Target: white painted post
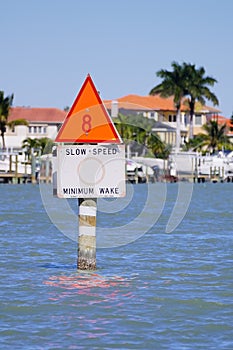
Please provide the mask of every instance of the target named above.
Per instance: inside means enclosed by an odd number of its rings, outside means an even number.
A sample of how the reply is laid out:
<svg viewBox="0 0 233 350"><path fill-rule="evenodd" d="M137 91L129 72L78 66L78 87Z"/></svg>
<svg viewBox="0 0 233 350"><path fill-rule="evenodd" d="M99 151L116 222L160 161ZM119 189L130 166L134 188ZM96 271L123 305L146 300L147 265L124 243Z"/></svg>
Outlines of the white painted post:
<svg viewBox="0 0 233 350"><path fill-rule="evenodd" d="M77 268L81 270L96 270L96 222L97 202L97 198L90 199L78 198L79 210L79 224L78 247L78 253Z"/></svg>

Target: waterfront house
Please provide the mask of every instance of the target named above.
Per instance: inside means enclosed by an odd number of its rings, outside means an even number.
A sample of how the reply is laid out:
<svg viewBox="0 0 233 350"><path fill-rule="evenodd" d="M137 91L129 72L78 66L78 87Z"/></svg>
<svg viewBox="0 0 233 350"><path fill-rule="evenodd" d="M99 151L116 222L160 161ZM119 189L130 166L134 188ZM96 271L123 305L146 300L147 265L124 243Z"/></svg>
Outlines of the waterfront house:
<svg viewBox="0 0 233 350"><path fill-rule="evenodd" d="M122 113L124 115L142 115L146 118L153 119L155 122L154 131L158 134L163 142L175 146L176 142L176 111L173 100L173 97L167 98L162 98L158 95L152 96L148 95L144 96L135 95L131 94L123 97L118 98L113 101L109 100L103 101L112 117L112 118L117 117L118 113ZM193 124L193 132L194 136L203 131L200 129L207 121L220 112L218 109L212 107L200 105L200 103L196 103ZM187 102L184 100L181 106L181 121L180 125L181 131L181 143L188 141L189 129L189 110Z"/></svg>
<svg viewBox="0 0 233 350"><path fill-rule="evenodd" d="M13 130L8 126L5 136L6 144L7 148L21 149L22 145L22 141L27 138L39 138L46 137L52 139L54 139L57 134L59 127L65 118L66 112L62 110L55 108L42 108L20 107L12 107L8 119L9 122L16 120L23 119L27 121L29 125L18 125L13 128Z"/></svg>
<svg viewBox="0 0 233 350"><path fill-rule="evenodd" d="M155 123L153 130L160 136L161 140L170 145L175 145L176 141L176 112L172 98L162 98L159 96L150 96L129 95L113 100L107 100L103 101L106 107L113 119L120 113L126 115L142 115L146 118L153 119ZM46 137L54 140L60 126L64 120L67 112L66 111L54 108L12 107L8 118L8 122L20 119L25 119L29 125L17 125L12 129L8 127L5 135L6 145L9 148L20 149L22 146L22 141L27 138L39 138ZM201 126L220 112L216 108L204 106L197 104L194 119L194 135L198 134L201 130ZM189 112L187 104L184 102L181 107L181 139L183 144L188 139L189 125Z"/></svg>

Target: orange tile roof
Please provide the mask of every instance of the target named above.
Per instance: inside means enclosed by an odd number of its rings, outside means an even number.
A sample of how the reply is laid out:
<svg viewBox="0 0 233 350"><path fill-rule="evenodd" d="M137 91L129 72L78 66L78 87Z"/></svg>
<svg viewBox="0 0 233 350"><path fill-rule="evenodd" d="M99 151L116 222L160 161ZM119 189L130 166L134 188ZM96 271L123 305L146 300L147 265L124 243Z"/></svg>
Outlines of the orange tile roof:
<svg viewBox="0 0 233 350"><path fill-rule="evenodd" d="M158 95L152 96L149 95L145 96L141 96L132 94L116 99L118 103L118 108L133 110L143 111L147 110L158 111L170 111L175 112L173 97L167 98L162 98ZM30 122L62 123L65 119L67 112L64 111L57 108L42 108L20 107L12 107L8 117L8 121L11 121L19 119L24 119ZM207 113L217 113L220 111L212 107L202 106L201 110ZM107 109L111 109L113 99L103 101ZM187 111L188 107L184 100L184 102L181 107L181 111Z"/></svg>
<svg viewBox="0 0 233 350"><path fill-rule="evenodd" d="M28 121L29 122L34 122L59 123L63 122L67 113L67 112L64 111L56 108L42 108L20 107L12 107L9 114L8 119L8 121L11 121L19 119L24 119Z"/></svg>
<svg viewBox="0 0 233 350"><path fill-rule="evenodd" d="M230 123L230 119L227 118L220 115L213 115L211 119L213 121L217 121L219 125L220 124L223 124L230 125L231 121Z"/></svg>
<svg viewBox="0 0 233 350"><path fill-rule="evenodd" d="M121 108L135 110L150 110L171 111L175 112L176 110L174 104L173 97L166 98L162 98L160 95L156 95L152 96L151 95L143 96L135 95L131 94L126 96L115 99L118 103L118 108ZM217 109L212 107L202 106L197 103L197 110L200 110L206 113L221 112ZM189 110L188 103L184 100L181 106L181 111L185 111ZM106 107L109 109L111 108L112 100L103 101Z"/></svg>
<svg viewBox="0 0 233 350"><path fill-rule="evenodd" d="M227 134L233 134L233 131L232 131L229 129L233 127L233 124L232 124L230 119L223 116L217 115L215 115L210 119L216 121L221 125L226 124L227 130L228 128Z"/></svg>
<svg viewBox="0 0 233 350"><path fill-rule="evenodd" d="M133 94L116 99L118 103L118 108L121 108L135 110L166 110L175 111L174 103L173 102L173 98L162 98L158 95L152 96L149 95L147 96L131 95ZM111 108L111 105L112 101L108 100L103 102L105 104L107 108ZM186 108L187 110L187 106L182 106Z"/></svg>

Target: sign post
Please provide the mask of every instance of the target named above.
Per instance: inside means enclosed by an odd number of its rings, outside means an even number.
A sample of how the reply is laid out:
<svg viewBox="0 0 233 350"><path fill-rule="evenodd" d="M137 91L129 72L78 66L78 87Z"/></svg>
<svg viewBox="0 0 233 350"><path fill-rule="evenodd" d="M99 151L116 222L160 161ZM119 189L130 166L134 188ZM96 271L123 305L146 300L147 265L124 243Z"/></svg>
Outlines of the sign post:
<svg viewBox="0 0 233 350"><path fill-rule="evenodd" d="M78 198L79 214L78 251L77 268L81 270L92 270L96 269L96 228L97 206L97 198L108 198L121 197L125 196L126 191L125 186L125 149L121 139L95 87L90 75L88 75L62 125L55 140L58 144L56 150L53 155L56 159L56 164L53 175L54 193L59 198Z"/></svg>
<svg viewBox="0 0 233 350"><path fill-rule="evenodd" d="M97 202L97 198L90 199L78 198L79 210L79 230L78 253L78 258L77 265L78 269L83 270L96 270L96 220Z"/></svg>

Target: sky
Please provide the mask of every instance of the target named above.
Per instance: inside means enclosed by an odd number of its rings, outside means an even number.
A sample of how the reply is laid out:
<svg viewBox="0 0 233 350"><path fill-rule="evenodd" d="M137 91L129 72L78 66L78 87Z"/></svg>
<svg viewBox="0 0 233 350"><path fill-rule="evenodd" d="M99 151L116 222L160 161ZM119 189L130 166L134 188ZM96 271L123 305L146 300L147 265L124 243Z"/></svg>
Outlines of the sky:
<svg viewBox="0 0 233 350"><path fill-rule="evenodd" d="M218 97L220 114L230 119L233 111L233 0L59 0L0 0L1 12L0 30L1 34L0 75L0 90L4 91L5 95L14 94L13 106L52 107L63 109L72 105L87 75L90 74L102 100L112 100L129 94L148 95L150 90L161 81L155 74L161 69L170 70L172 61L180 63L185 62L204 67L207 75L214 78L219 82L210 88ZM207 105L212 106L207 100Z"/></svg>

